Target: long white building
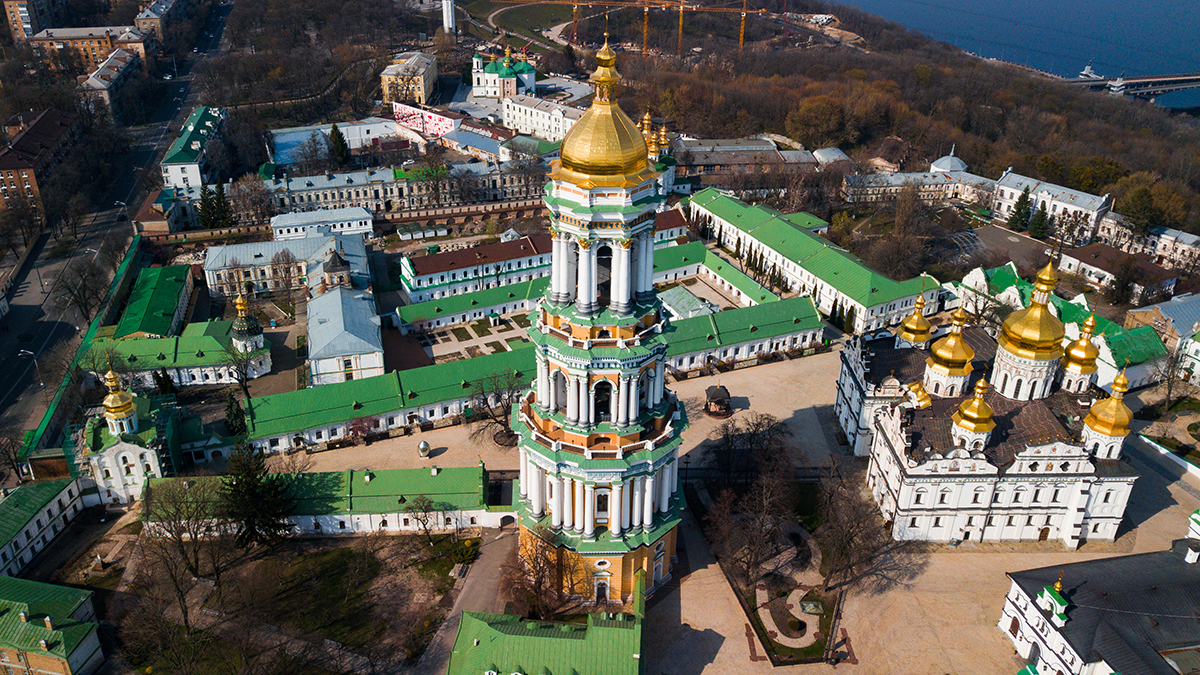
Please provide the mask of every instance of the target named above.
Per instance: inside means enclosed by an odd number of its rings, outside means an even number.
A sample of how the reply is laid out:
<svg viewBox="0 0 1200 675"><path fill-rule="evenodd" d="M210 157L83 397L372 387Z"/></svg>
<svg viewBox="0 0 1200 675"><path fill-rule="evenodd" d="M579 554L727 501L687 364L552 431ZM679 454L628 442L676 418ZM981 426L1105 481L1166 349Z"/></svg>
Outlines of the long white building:
<svg viewBox="0 0 1200 675"><path fill-rule="evenodd" d="M289 213L272 217L271 222L273 237L276 241L335 235L365 235L369 236L373 234L373 213L369 210L359 206L326 210Z"/></svg>
<svg viewBox="0 0 1200 675"><path fill-rule="evenodd" d="M584 111L574 107L537 98L533 96L521 94L505 98L502 102L502 120L504 125L521 133L531 135L552 142L561 141L570 129L583 115Z"/></svg>

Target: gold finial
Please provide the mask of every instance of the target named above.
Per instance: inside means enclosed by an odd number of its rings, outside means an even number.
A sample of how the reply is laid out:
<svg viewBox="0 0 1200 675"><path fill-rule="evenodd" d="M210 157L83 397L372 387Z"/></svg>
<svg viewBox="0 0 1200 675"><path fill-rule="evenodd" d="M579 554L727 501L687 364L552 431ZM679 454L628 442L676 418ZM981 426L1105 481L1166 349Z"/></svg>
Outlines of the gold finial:
<svg viewBox="0 0 1200 675"><path fill-rule="evenodd" d="M243 294L239 294L235 301L235 307L239 317L246 317L248 309L248 302Z"/></svg>
<svg viewBox="0 0 1200 675"><path fill-rule="evenodd" d="M658 134L658 143L660 147L665 149L667 146L667 132L666 125L664 124L659 127Z"/></svg>
<svg viewBox="0 0 1200 675"><path fill-rule="evenodd" d="M112 368L110 362L110 367L105 376L105 383L109 390L109 391L114 393L120 390L120 382L119 377Z"/></svg>
<svg viewBox="0 0 1200 675"><path fill-rule="evenodd" d="M1055 592L1060 593L1063 591L1063 586L1062 582L1063 576L1063 572L1061 569L1057 581L1053 584L1053 588Z"/></svg>
<svg viewBox="0 0 1200 675"><path fill-rule="evenodd" d="M512 53L512 49L511 45L507 45L505 49L505 56L506 58L511 57Z"/></svg>
<svg viewBox="0 0 1200 675"><path fill-rule="evenodd" d="M1112 398L1120 399L1129 389L1129 381L1126 375L1126 368L1123 367L1122 371L1114 379L1112 386Z"/></svg>

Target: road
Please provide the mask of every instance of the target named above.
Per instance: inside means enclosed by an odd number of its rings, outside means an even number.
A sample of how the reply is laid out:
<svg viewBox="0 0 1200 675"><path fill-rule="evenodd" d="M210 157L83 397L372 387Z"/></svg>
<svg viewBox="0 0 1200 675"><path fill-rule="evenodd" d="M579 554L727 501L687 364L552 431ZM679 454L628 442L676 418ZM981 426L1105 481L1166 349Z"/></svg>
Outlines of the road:
<svg viewBox="0 0 1200 675"><path fill-rule="evenodd" d="M213 37L198 40L198 53L177 63L178 76L171 79L169 93L147 124L126 128L130 138L129 153L113 159L117 177L98 202L105 208L92 214L80 227L76 245L71 255L60 258L48 257L54 247L52 235L43 234L36 244L36 255L16 274L9 297L10 311L0 322L0 361L7 366L0 371L0 417L22 429L36 428L58 383L45 381L40 377L41 365L34 361L65 342L75 347L86 324L76 310L59 306L53 296L62 275L72 266L96 259L104 248L123 241L131 226L130 218L138 207L137 183L140 171L157 171L157 163L194 105L200 105L199 96L192 88L194 68L220 44L222 28L230 6L218 6Z"/></svg>

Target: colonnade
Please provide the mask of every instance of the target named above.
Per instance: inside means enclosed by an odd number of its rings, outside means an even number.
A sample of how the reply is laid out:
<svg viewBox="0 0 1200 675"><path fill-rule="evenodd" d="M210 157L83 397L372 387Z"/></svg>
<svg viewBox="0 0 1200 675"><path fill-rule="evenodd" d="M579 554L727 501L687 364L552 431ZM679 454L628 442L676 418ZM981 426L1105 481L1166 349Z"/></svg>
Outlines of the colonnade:
<svg viewBox="0 0 1200 675"><path fill-rule="evenodd" d="M590 378L585 374L578 374L551 368L548 360L540 354L537 359L537 380L535 386L537 404L544 413L564 409L568 423L593 426L599 422L599 415L608 415L608 420L622 427L636 423L639 418L643 396L647 407L654 410L661 404L665 390L665 368L663 360L656 360L650 369L628 374L618 374L615 385L613 380L599 375ZM611 388L608 410L596 410L596 388L606 383ZM565 393L561 391L557 381L565 377Z"/></svg>
<svg viewBox="0 0 1200 675"><path fill-rule="evenodd" d="M551 517L550 526L555 530L570 531L589 539L594 538L599 519L604 519L611 536L620 537L640 529L653 529L655 513L669 513L671 498L678 490L678 461L674 456L652 473L633 476L616 481L600 484L560 473L552 475L530 458L526 449L520 448L520 498L529 501L532 517L541 519L548 511Z"/></svg>
<svg viewBox="0 0 1200 675"><path fill-rule="evenodd" d="M599 278L598 249L608 244L613 252L611 275L609 308L619 314L628 314L636 301L646 301L653 292L653 230L647 230L625 239L614 240L602 239L577 239L564 232L553 233L552 275L549 297L552 302L559 304L574 302L582 313L591 314L599 312L598 295Z"/></svg>

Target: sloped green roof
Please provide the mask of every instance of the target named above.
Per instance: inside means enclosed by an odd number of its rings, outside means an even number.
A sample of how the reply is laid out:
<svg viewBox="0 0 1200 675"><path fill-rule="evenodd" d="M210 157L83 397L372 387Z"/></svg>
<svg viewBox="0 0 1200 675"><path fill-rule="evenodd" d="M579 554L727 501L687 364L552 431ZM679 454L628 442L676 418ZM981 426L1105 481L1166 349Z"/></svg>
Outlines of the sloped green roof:
<svg viewBox="0 0 1200 675"><path fill-rule="evenodd" d="M463 611L446 675L480 675L489 671L505 674L518 673L529 675L639 675L642 671L642 640L645 614L644 595L644 570L636 573L633 614L619 614L610 620L605 613L590 613L586 624L526 620L518 616Z"/></svg>
<svg viewBox="0 0 1200 675"><path fill-rule="evenodd" d="M503 352L467 359L407 370L399 373L403 399L393 410L450 401L470 395L474 392L473 384L492 377L507 378L511 375L515 376L527 386L535 374L535 360L533 351L525 349Z"/></svg>
<svg viewBox="0 0 1200 675"><path fill-rule="evenodd" d="M72 482L71 478L62 479L24 485L18 487L0 501L0 544L9 542L44 508L52 501Z"/></svg>
<svg viewBox="0 0 1200 675"><path fill-rule="evenodd" d="M546 276L525 282L464 294L398 307L397 311L402 322L409 324L435 318L460 314L474 310L542 296L549 284L550 277Z"/></svg>
<svg viewBox="0 0 1200 675"><path fill-rule="evenodd" d="M1112 335L1105 338L1113 357L1115 366L1119 368L1127 365L1131 366L1150 362L1164 357L1168 354L1166 348L1152 326L1146 325L1125 331L1121 334Z"/></svg>
<svg viewBox="0 0 1200 675"><path fill-rule="evenodd" d="M188 324L180 336L161 338L95 339L89 348L98 354L106 355L110 349L115 356L122 360L133 370L145 370L163 368L178 368L227 365L233 362L226 349L230 342L230 321L213 321ZM254 352L254 356L269 353L269 347Z"/></svg>
<svg viewBox="0 0 1200 675"><path fill-rule="evenodd" d="M161 162L163 164L191 163L198 160L209 140L214 137L224 113L223 109L211 107L202 106L194 109L183 125L179 135L172 143Z"/></svg>
<svg viewBox="0 0 1200 675"><path fill-rule="evenodd" d="M1016 286L1023 306L1029 306L1033 292L1033 283L1019 277L1015 265L1010 262L999 267L983 271L988 281L989 292L993 297L1002 293L1011 287ZM1064 323L1080 325L1093 313L1090 307L1081 306L1052 293L1050 297L1050 303L1055 309L1059 317ZM1123 327L1097 314L1095 335L1102 336L1118 335L1126 331Z"/></svg>
<svg viewBox="0 0 1200 675"><path fill-rule="evenodd" d="M288 494L297 502L291 515L308 516L351 514L379 514L403 511L404 503L419 495L427 496L441 510L462 510L486 508L485 478L483 464L469 467L440 469L435 477L430 468L386 470L351 470L339 472L318 472L277 475L288 487ZM173 481L220 481L221 477L155 478L150 484L151 495L155 488ZM154 500L149 498L146 519L153 522L156 518L153 507ZM210 495L214 492L201 492Z"/></svg>
<svg viewBox="0 0 1200 675"><path fill-rule="evenodd" d="M166 336L170 334L171 323L190 274L188 265L141 269L125 308L113 336L120 338L136 333L145 333L151 335Z"/></svg>
<svg viewBox="0 0 1200 675"><path fill-rule="evenodd" d="M667 356L673 356L787 334L801 330L819 328L823 324L809 296L801 296L776 302L670 322L670 327L663 333L668 345Z"/></svg>
<svg viewBox="0 0 1200 675"><path fill-rule="evenodd" d="M92 596L92 592L50 584L3 576L0 580L0 647L67 659L82 642L98 629L96 621L83 621L70 618L73 613ZM54 629L46 628L45 617L51 618ZM43 640L48 644L45 650L40 647ZM21 621L20 614L25 613L27 621Z"/></svg>
<svg viewBox="0 0 1200 675"><path fill-rule="evenodd" d="M248 399L244 402L247 419L247 434L250 439L269 437L321 426L342 423L359 417L380 415L400 409L399 397L401 393L398 373L393 372L378 376Z"/></svg>
<svg viewBox="0 0 1200 675"><path fill-rule="evenodd" d="M654 270L658 272L683 268L688 265L699 263L703 263L708 252L703 242L696 241L681 245L659 247L654 250Z"/></svg>
<svg viewBox="0 0 1200 675"><path fill-rule="evenodd" d="M736 288L742 293L754 300L757 304L769 303L778 301L779 297L751 279L734 265L726 261L711 251L706 249L704 263L705 267L712 271Z"/></svg>
<svg viewBox="0 0 1200 675"><path fill-rule="evenodd" d="M149 448L154 440L158 435L156 426L153 421L149 399L143 396L134 395L134 403L139 424L137 432L117 435L112 434L104 417L91 417L85 424L83 453L93 453L100 452L122 441L144 448Z"/></svg>
<svg viewBox="0 0 1200 675"><path fill-rule="evenodd" d="M795 263L864 307L878 306L938 287L937 279L924 275L898 282L872 269L859 259L810 230L823 225L823 221L807 214L785 215L770 207L751 205L708 187L692 196L691 201L759 241L786 259Z"/></svg>

